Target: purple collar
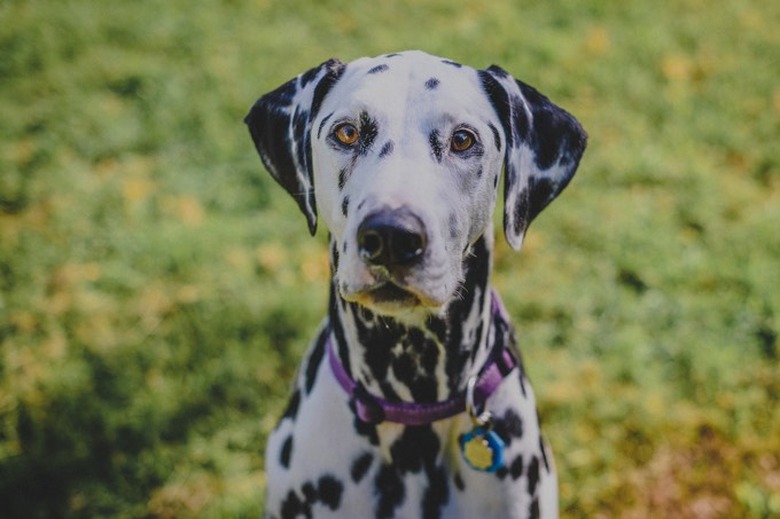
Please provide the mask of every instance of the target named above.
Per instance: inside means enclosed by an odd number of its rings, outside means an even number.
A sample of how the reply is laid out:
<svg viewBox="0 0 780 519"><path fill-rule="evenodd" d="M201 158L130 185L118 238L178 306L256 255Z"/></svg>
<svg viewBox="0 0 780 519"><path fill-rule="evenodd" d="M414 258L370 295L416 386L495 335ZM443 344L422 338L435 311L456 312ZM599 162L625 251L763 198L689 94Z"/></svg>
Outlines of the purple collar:
<svg viewBox="0 0 780 519"><path fill-rule="evenodd" d="M337 355L331 333L328 337L326 345L331 368L338 382L354 402L357 416L364 422L375 424L385 421L414 426L424 425L460 414L466 410L466 395L465 391L443 401L428 403L392 402L372 395L360 384L354 381L345 370ZM474 403L481 408L504 379L518 364L514 355L505 347L498 351L491 352L488 362L483 366L474 384L473 395ZM497 294L492 292L492 317L507 321L506 313Z"/></svg>

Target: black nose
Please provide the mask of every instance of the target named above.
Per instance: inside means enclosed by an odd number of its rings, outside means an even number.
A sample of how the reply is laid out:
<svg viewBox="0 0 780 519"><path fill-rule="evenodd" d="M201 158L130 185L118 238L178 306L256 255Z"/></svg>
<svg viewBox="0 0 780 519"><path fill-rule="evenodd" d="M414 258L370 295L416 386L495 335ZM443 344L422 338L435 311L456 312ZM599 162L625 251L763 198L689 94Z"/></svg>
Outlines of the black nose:
<svg viewBox="0 0 780 519"><path fill-rule="evenodd" d="M378 211L367 216L359 226L357 236L360 255L369 264L389 267L396 266L408 265L419 260L424 254L427 240L424 226L421 220L405 207L397 209Z"/></svg>

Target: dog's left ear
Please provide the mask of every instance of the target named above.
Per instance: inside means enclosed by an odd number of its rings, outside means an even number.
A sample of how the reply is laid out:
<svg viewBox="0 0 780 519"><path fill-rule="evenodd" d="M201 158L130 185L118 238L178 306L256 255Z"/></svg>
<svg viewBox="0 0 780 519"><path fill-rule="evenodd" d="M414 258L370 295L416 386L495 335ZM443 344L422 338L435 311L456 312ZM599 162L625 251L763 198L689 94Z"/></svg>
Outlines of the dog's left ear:
<svg viewBox="0 0 780 519"><path fill-rule="evenodd" d="M587 134L575 118L532 87L516 80L500 67L492 66L479 72L482 85L502 123L506 141L504 199L504 228L506 239L515 250L519 250L529 224L566 186L574 175L586 146Z"/></svg>
<svg viewBox="0 0 780 519"><path fill-rule="evenodd" d="M307 219L309 229L312 235L316 232L317 216L311 158L311 125L325 96L343 73L345 65L337 59L332 59L294 78L273 91L259 98L244 119L263 163L276 181L294 198Z"/></svg>

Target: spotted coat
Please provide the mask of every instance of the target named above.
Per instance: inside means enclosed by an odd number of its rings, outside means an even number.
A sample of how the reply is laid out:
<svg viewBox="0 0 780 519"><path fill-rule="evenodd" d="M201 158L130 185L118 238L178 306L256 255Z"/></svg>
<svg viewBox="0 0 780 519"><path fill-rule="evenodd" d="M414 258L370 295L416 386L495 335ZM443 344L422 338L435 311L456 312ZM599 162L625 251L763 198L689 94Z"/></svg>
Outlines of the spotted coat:
<svg viewBox="0 0 780 519"><path fill-rule="evenodd" d="M521 362L485 403L494 418L494 431L506 442L505 465L494 473L479 472L463 462L457 439L474 427L466 413L421 426L363 422L356 416L354 403L338 383L327 361L326 344L330 337L345 371L369 393L390 401L433 403L463 393L468 378L478 372L494 349L507 346L519 356L512 327L491 312L492 218L501 174L504 170L504 233L511 246L519 250L529 223L570 182L585 148L586 135L577 121L538 92L494 65L481 71L415 50L345 63L333 59L296 77L257 101L246 120L260 156L272 176L295 198L313 234L321 217L328 228L332 277L329 311L301 366L286 410L266 448L266 517L489 518L557 517L557 485L551 455L541 437L534 396Z"/></svg>

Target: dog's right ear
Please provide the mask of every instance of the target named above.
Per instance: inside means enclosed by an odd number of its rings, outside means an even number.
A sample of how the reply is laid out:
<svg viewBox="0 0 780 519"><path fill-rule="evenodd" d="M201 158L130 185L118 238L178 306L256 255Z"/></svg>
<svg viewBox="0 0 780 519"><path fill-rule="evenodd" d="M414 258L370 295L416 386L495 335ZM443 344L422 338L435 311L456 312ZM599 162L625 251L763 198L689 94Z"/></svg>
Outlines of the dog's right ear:
<svg viewBox="0 0 780 519"><path fill-rule="evenodd" d="M317 216L311 159L311 141L310 137L311 123L317 114L324 98L343 73L346 66L337 59L331 59L289 81L273 91L259 98L244 119L262 161L275 180L293 197L306 217L311 235L316 232Z"/></svg>

